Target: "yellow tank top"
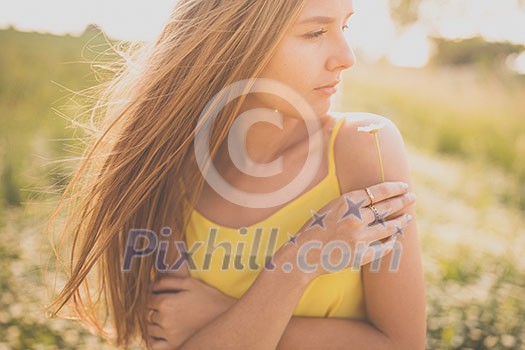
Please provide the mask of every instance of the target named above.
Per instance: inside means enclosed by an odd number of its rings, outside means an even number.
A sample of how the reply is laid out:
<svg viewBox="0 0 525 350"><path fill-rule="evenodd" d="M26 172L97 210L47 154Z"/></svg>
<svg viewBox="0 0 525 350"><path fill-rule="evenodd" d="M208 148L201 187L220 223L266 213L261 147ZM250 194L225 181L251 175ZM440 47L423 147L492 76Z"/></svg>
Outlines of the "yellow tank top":
<svg viewBox="0 0 525 350"><path fill-rule="evenodd" d="M221 226L209 220L197 211L193 210L186 231L185 241L197 269L190 269L190 275L220 290L231 297L240 298L252 284L264 266L265 261L312 217L311 210L317 211L332 200L342 195L336 175L334 152L334 143L337 133L344 121L344 117L336 120L330 137L329 156L329 171L327 176L316 185L287 204L269 217L251 226L240 229L235 229ZM308 285L294 311L294 316L315 317L334 317L364 320L365 316L361 271L354 268L348 268L337 272L319 276ZM192 246L200 241L202 245L192 252ZM229 261L225 257L227 249L230 257Z"/></svg>

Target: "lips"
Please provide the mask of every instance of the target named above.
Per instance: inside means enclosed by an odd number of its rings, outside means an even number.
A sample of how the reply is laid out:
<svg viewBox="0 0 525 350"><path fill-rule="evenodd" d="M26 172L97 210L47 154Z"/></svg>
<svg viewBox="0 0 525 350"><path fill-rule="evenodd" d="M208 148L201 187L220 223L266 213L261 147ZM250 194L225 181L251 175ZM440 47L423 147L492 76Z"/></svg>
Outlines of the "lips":
<svg viewBox="0 0 525 350"><path fill-rule="evenodd" d="M340 80L336 80L336 81L330 83L324 86L317 88L316 89L333 88L340 83Z"/></svg>
<svg viewBox="0 0 525 350"><path fill-rule="evenodd" d="M337 85L341 82L338 80L322 87L316 88L315 91L316 91L323 94L323 95L327 95L329 96L335 94L337 91Z"/></svg>

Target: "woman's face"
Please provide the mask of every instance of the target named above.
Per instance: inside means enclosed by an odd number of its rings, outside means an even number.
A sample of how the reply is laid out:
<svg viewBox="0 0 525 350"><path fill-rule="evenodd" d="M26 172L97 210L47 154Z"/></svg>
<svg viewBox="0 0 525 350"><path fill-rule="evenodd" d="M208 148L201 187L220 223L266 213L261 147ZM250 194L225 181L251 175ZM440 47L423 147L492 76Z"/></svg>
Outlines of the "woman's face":
<svg viewBox="0 0 525 350"><path fill-rule="evenodd" d="M319 90L318 88L329 85L341 80L341 72L353 66L355 62L355 56L344 35L349 18L353 12L352 0L307 0L305 7L297 20L280 43L274 56L261 75L261 78L271 78L287 84L306 99L319 117L325 116L329 109L333 92ZM286 115L293 116L298 114L289 104L274 96L265 94L265 103L277 108ZM286 100L287 96L279 96Z"/></svg>

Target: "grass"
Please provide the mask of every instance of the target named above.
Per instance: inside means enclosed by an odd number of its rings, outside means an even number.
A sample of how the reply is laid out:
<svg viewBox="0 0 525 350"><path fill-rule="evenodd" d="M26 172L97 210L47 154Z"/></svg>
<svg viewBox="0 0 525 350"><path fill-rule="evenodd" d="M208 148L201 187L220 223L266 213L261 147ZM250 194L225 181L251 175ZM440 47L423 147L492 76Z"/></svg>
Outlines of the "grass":
<svg viewBox="0 0 525 350"><path fill-rule="evenodd" d="M525 79L514 75L482 76L471 70L465 69L448 70L444 69L413 70L401 68L387 67L381 64L369 66L363 63L358 65L345 74L344 98L340 98L339 104L341 109L347 111L365 111L385 115L397 124L407 142L411 142L428 153L450 155L469 162L479 162L489 167L496 167L508 174L508 182L501 198L507 204L525 211L525 162L521 161L525 158L525 101L522 97L525 92Z"/></svg>

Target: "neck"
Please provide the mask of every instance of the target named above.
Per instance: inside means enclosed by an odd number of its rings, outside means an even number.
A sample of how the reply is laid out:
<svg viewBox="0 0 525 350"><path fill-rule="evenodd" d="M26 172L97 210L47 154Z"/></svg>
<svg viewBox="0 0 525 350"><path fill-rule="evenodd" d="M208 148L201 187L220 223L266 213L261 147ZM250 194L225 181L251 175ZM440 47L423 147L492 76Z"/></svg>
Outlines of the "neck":
<svg viewBox="0 0 525 350"><path fill-rule="evenodd" d="M238 118L235 121L230 130L228 138L221 144L219 152L219 160L231 159L239 166L254 169L256 172L257 164L261 165L271 162L283 156L291 149L302 141L308 140L308 132L304 120L296 116L292 116L280 111L268 108L252 108L244 105ZM317 132L323 129L331 119L326 115L319 119L319 130L314 130Z"/></svg>

